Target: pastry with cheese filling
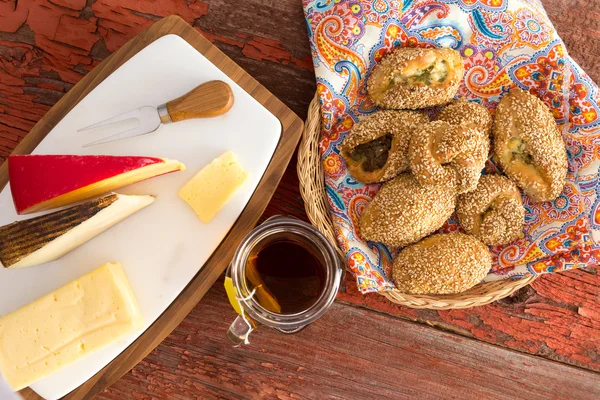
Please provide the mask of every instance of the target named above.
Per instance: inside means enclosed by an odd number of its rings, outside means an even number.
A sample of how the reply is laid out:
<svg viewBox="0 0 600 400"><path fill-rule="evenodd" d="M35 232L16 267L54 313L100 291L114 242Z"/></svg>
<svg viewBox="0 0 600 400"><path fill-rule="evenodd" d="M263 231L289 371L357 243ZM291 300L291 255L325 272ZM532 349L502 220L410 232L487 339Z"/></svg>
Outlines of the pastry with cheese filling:
<svg viewBox="0 0 600 400"><path fill-rule="evenodd" d="M368 94L375 104L383 108L394 109L414 109L445 104L454 98L458 90L459 84L464 75L464 66L460 54L455 50L447 48L397 48L394 52L385 57L374 68L367 82Z"/></svg>
<svg viewBox="0 0 600 400"><path fill-rule="evenodd" d="M341 146L340 151L350 172L356 180L366 183L382 182L390 179L407 169L409 165L408 158L408 147L411 136L429 121L426 115L411 111L380 110L374 113L355 124Z"/></svg>
<svg viewBox="0 0 600 400"><path fill-rule="evenodd" d="M426 125L424 129L419 134L412 137L409 147L409 158L411 171L421 185L439 185L455 187L456 191L460 194L474 190L487 160L490 145L488 135L476 128L469 126L452 125L443 121L435 121Z"/></svg>
<svg viewBox="0 0 600 400"><path fill-rule="evenodd" d="M522 188L526 194L536 201L550 201L556 199L562 191L565 185L568 163L566 148L560 131L548 107L534 95L518 89L512 89L510 93L503 97L499 103L495 115L493 131L494 151L504 172Z"/></svg>
<svg viewBox="0 0 600 400"><path fill-rule="evenodd" d="M421 186L411 173L402 173L392 180L385 183L361 214L359 223L360 229L360 234L364 239L383 243L390 246L403 246L416 242L440 228L454 211L456 202L456 193L453 187L447 185L431 186Z"/></svg>
<svg viewBox="0 0 600 400"><path fill-rule="evenodd" d="M523 230L525 210L523 205L520 191L514 182L504 176L492 174L481 176L476 189L472 192L460 195L457 202L457 215L461 226L466 233L474 235L488 245L499 245L509 243L521 236Z"/></svg>
<svg viewBox="0 0 600 400"><path fill-rule="evenodd" d="M470 125L482 131L487 135L491 135L492 123L492 117L488 110L485 107L478 103L461 98L446 105L434 119L438 121L444 121L450 124L457 125Z"/></svg>
<svg viewBox="0 0 600 400"><path fill-rule="evenodd" d="M492 258L488 247L483 243L473 236L460 233L450 233L433 235L415 244L405 248L394 259L392 269L392 279L399 291L412 294L454 294L462 292L478 284L483 279L490 269L492 264Z"/></svg>

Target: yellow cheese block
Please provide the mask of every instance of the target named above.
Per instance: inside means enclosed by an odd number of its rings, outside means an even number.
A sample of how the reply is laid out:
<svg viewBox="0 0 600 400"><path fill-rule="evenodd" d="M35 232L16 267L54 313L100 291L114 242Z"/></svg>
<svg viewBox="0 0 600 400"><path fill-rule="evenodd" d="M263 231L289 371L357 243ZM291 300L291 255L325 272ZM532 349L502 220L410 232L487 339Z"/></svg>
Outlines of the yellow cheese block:
<svg viewBox="0 0 600 400"><path fill-rule="evenodd" d="M97 350L142 327L143 319L134 295L121 265L117 263L107 263L99 268L45 296L19 309L0 318L0 371L6 380L14 390L19 390Z"/></svg>
<svg viewBox="0 0 600 400"><path fill-rule="evenodd" d="M223 207L235 191L247 179L247 174L237 161L234 154L230 151L228 151L210 163L201 170L188 182L179 190L179 196L191 206L202 222L207 223L211 221L214 217Z"/></svg>

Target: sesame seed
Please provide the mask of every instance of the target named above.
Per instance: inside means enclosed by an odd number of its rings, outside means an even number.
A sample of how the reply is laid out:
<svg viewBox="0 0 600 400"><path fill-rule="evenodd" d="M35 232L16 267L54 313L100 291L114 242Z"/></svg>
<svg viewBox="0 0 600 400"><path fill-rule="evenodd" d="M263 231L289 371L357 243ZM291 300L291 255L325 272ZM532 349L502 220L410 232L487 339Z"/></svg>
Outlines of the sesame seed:
<svg viewBox="0 0 600 400"><path fill-rule="evenodd" d="M362 119L354 125L340 147L340 152L354 178L362 182L369 183L380 182L388 180L407 169L409 165L408 158L408 145L413 133L421 129L429 120L427 116L417 112L409 111L379 110ZM375 171L365 171L362 167L362 162L355 162L348 154L359 145L372 141L388 133L392 133L392 146L388 154L388 159L383 167Z"/></svg>
<svg viewBox="0 0 600 400"><path fill-rule="evenodd" d="M492 257L487 246L473 236L461 233L450 233L433 235L413 245L404 248L394 259L392 269L392 277L397 289L404 293L419 294L451 294L463 292L479 283L490 270L492 263Z"/></svg>
<svg viewBox="0 0 600 400"><path fill-rule="evenodd" d="M409 145L409 157L410 169L421 185L442 185L455 187L458 194L474 190L476 186L488 156L490 143L488 135L471 125L452 125L444 121L434 121L424 126L423 130L418 134L413 135Z"/></svg>
<svg viewBox="0 0 600 400"><path fill-rule="evenodd" d="M554 200L562 191L565 185L568 163L565 144L559 129L548 107L534 95L518 89L513 89L510 93L504 96L499 103L495 115L493 128L494 150L505 173L521 187L528 196L537 201L547 201Z"/></svg>
<svg viewBox="0 0 600 400"><path fill-rule="evenodd" d="M472 192L460 195L457 202L457 215L461 226L466 232L475 236L488 245L497 245L509 243L518 238L523 231L525 210L523 206L521 195L517 186L509 179L500 175L486 175L481 177L476 189Z"/></svg>
<svg viewBox="0 0 600 400"><path fill-rule="evenodd" d="M359 223L361 236L367 240L380 242L392 246L404 246L417 241L440 228L454 211L456 200L456 194L453 187L445 185L423 186L418 183L414 176L409 173L402 173L392 180L384 184L379 191L361 214Z"/></svg>
<svg viewBox="0 0 600 400"><path fill-rule="evenodd" d="M396 49L377 64L372 71L367 83L367 90L369 95L379 107L394 109L415 109L444 104L453 99L457 92L460 83L464 75L464 66L460 54L455 50L447 48L409 48L403 47ZM447 76L444 80L426 83L414 83L402 84L395 81L405 81L410 73L422 72L439 61L446 61Z"/></svg>
<svg viewBox="0 0 600 400"><path fill-rule="evenodd" d="M481 130L489 136L491 134L492 124L492 117L488 110L483 106L475 102L470 102L463 98L452 102L443 108L434 120L447 122L453 125L464 125L471 124L476 128Z"/></svg>

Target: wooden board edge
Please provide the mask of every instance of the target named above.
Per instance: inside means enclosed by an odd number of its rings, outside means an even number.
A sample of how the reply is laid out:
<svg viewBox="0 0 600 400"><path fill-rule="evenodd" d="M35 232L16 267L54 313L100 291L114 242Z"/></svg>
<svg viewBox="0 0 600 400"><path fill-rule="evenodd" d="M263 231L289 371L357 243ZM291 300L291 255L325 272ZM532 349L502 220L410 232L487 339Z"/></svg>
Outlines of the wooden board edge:
<svg viewBox="0 0 600 400"><path fill-rule="evenodd" d="M139 51L157 39L168 34L175 34L183 38L278 118L282 126L282 134L271 160L253 195L229 232L206 263L180 294L152 325L118 356L89 380L65 396L64 400L90 399L128 372L158 345L185 317L201 299L228 265L239 242L257 223L279 183L300 139L304 122L283 103L191 26L178 16L169 16L158 21L129 41L103 61L79 82L41 119L21 142L12 154L29 154L69 111L108 76ZM7 162L0 166L0 190L8 183ZM42 399L31 388L25 388L18 393L25 399Z"/></svg>

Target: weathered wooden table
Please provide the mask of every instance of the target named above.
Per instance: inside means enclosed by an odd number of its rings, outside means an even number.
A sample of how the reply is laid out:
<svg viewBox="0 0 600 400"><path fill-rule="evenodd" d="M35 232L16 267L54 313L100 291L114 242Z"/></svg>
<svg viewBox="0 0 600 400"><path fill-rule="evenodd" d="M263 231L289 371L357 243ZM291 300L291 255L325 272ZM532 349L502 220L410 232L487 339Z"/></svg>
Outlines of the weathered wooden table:
<svg viewBox="0 0 600 400"><path fill-rule="evenodd" d="M262 328L251 336L252 344L238 350L230 347L224 335L229 322L234 319L220 280L174 332L142 362L98 397L106 399L271 398L395 398L526 399L557 398L600 399L600 279L596 267L542 277L510 298L482 307L467 310L445 311L415 310L397 306L378 295L360 295L349 275L335 304L325 317L296 335L288 336ZM26 133L62 95L105 57L158 18L176 13L194 26L303 118L316 88L301 5L298 0L206 0L0 0L0 162L4 160ZM544 5L573 56L596 81L600 81L600 1L543 0ZM293 160L263 218L284 212L306 219Z"/></svg>

